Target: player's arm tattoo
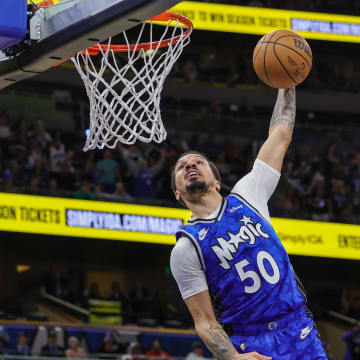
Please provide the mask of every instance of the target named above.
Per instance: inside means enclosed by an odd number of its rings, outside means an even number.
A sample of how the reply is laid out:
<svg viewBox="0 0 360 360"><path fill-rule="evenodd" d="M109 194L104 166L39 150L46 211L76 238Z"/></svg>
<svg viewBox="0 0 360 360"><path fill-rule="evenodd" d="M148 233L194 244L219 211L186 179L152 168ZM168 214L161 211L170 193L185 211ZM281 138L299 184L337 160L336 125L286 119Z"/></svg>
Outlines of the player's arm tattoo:
<svg viewBox="0 0 360 360"><path fill-rule="evenodd" d="M207 329L203 333L202 339L203 339L209 349L214 355L217 359L222 360L232 360L237 353L237 352L226 333L220 325L209 325Z"/></svg>
<svg viewBox="0 0 360 360"><path fill-rule="evenodd" d="M289 89L281 89L279 90L277 99L271 120L270 125L269 131L282 124L285 123L287 124L291 136L293 131L295 123L296 107L296 103L295 88L291 88Z"/></svg>

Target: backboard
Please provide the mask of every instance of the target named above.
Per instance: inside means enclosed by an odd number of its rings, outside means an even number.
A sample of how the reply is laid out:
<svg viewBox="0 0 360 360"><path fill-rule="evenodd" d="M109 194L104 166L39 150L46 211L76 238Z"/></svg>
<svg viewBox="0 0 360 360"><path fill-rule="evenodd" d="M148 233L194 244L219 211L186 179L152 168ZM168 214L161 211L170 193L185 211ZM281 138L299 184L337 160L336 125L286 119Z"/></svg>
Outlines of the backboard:
<svg viewBox="0 0 360 360"><path fill-rule="evenodd" d="M172 7L181 0L64 0L49 8L41 8L33 14L29 14L29 22L28 37L17 47L17 51L0 51L0 89L15 83L32 77L52 67L62 59L67 58L80 51L96 43L101 42L130 28L136 26L139 22L144 21ZM14 0L1 0L10 3Z"/></svg>

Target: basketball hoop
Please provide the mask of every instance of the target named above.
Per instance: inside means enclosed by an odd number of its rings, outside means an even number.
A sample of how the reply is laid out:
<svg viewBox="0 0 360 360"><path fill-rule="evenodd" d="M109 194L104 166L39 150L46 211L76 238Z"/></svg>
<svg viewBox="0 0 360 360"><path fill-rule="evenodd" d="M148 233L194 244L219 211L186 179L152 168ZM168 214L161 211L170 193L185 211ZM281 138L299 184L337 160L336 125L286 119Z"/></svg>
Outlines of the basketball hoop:
<svg viewBox="0 0 360 360"><path fill-rule="evenodd" d="M160 97L164 82L183 49L190 41L190 35L193 29L191 21L183 16L165 11L140 25L140 31L135 42L131 45L125 31L121 32L125 41L125 45L111 45L111 37L106 44L98 44L78 53L71 58L84 82L90 102L90 126L84 150L107 147L114 148L119 141L124 144L132 144L139 140L147 143L153 141L159 143L165 140L167 134L162 122L160 108ZM167 22L166 27L159 41L153 41L153 22ZM146 27L150 28L150 42L141 42ZM128 55L123 65L124 60L115 53L124 53ZM97 55L101 55L101 61L97 62L92 58Z"/></svg>

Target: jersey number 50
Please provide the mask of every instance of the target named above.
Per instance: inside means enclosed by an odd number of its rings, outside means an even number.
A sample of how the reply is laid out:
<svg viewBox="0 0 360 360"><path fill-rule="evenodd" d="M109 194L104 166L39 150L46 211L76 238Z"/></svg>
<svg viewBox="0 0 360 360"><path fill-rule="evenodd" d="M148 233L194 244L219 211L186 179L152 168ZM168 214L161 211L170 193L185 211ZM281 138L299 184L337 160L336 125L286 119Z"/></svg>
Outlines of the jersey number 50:
<svg viewBox="0 0 360 360"><path fill-rule="evenodd" d="M279 268L273 257L268 252L264 251L259 251L256 258L258 269L260 273L264 280L271 284L276 284L280 279L280 273ZM253 283L250 287L245 285L245 293L251 294L256 292L260 289L261 285L261 280L258 274L254 270L245 271L245 267L250 264L247 259L245 259L235 264L235 267L242 282L248 279L252 279ZM264 260L267 260L271 266L273 271L272 276L268 273L264 265Z"/></svg>

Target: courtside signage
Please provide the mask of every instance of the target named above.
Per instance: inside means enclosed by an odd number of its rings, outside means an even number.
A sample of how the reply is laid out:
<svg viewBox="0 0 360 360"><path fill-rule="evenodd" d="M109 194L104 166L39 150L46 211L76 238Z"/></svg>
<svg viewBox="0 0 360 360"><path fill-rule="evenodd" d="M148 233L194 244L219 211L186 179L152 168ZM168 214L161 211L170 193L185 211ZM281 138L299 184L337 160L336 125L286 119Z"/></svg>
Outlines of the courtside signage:
<svg viewBox="0 0 360 360"><path fill-rule="evenodd" d="M120 240L174 245L175 241L174 233L190 218L190 211L182 209L93 201L25 195L16 194L0 193L0 231L8 231L89 238ZM289 254L297 255L360 260L360 226L354 225L276 218L272 218L272 223L284 246Z"/></svg>
<svg viewBox="0 0 360 360"><path fill-rule="evenodd" d="M189 211L181 209L107 202L79 200L73 199L55 198L27 195L0 193L0 231L10 231L65 236L119 240L165 244L174 244L174 233L189 219L190 215Z"/></svg>
<svg viewBox="0 0 360 360"><path fill-rule="evenodd" d="M272 9L201 2L183 1L170 10L182 14L189 18L193 23L195 29L203 30L263 35L273 30L282 29L289 29L297 32L306 38L311 39L346 42L360 42L360 17L334 14Z"/></svg>

